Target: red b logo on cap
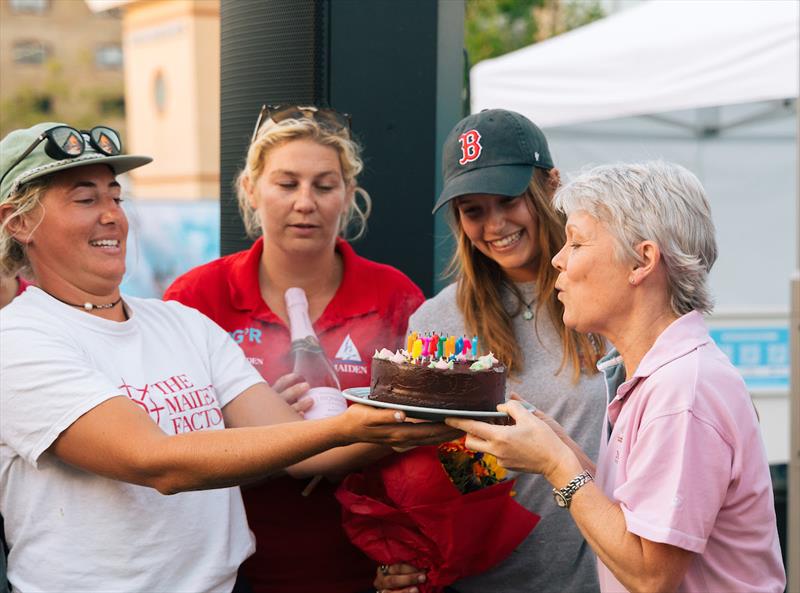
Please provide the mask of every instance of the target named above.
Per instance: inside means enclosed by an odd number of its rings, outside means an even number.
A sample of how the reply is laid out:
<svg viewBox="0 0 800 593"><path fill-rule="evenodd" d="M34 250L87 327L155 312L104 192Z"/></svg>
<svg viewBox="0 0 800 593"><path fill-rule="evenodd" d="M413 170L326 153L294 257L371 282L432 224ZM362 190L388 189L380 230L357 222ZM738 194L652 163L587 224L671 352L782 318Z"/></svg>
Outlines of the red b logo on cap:
<svg viewBox="0 0 800 593"><path fill-rule="evenodd" d="M464 165L470 162L477 160L480 156L482 149L480 142L481 136L477 130L473 129L460 135L459 140L462 152L462 157L459 161L459 164Z"/></svg>

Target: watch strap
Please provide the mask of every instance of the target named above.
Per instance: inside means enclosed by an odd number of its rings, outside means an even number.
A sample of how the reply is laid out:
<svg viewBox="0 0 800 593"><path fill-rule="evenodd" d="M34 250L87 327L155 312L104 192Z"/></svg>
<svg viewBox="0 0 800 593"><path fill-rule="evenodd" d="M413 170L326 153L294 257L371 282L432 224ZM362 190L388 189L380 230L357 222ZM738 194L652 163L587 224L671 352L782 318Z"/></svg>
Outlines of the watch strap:
<svg viewBox="0 0 800 593"><path fill-rule="evenodd" d="M574 494L583 486L587 483L593 480L593 476L586 470L585 470L574 478L564 487L560 489L553 488L553 494L558 505L564 508L569 508Z"/></svg>

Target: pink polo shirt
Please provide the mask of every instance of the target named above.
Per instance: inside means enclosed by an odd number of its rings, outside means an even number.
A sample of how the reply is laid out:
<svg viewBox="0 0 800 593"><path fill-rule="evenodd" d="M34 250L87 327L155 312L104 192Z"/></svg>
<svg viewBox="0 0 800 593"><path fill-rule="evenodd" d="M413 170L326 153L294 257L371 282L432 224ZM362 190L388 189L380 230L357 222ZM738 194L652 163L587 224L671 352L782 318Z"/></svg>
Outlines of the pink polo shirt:
<svg viewBox="0 0 800 593"><path fill-rule="evenodd" d="M684 592L782 592L786 581L780 552L769 469L754 406L741 376L711 339L700 312L690 312L672 323L658 338L642 360L634 376L626 382L621 359L615 350L597 365L606 377L610 399L595 480L609 498L622 507L628 531L648 540L670 544L697 553L678 589ZM597 561L602 592L621 592L626 590L601 561Z"/></svg>

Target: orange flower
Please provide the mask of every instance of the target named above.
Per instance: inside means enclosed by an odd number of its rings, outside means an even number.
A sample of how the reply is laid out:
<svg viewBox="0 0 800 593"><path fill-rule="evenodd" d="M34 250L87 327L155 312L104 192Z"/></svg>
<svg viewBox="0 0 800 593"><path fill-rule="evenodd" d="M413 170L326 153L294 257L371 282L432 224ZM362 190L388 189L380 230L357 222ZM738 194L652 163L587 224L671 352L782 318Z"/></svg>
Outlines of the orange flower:
<svg viewBox="0 0 800 593"><path fill-rule="evenodd" d="M439 458L452 483L464 494L502 482L506 475L506 470L501 467L494 456L470 450L464 446L465 436L458 440L443 444L438 447Z"/></svg>
<svg viewBox="0 0 800 593"><path fill-rule="evenodd" d="M487 468L482 463L478 462L473 462L473 475L480 477L484 477L489 476L489 472Z"/></svg>

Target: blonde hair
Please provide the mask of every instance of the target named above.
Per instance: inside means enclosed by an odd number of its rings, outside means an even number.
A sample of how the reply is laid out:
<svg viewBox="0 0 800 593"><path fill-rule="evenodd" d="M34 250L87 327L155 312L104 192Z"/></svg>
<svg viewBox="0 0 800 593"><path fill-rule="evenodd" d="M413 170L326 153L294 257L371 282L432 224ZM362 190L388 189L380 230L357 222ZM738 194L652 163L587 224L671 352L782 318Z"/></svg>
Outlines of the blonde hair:
<svg viewBox="0 0 800 593"><path fill-rule="evenodd" d="M277 124L268 119L259 129L255 139L248 148L245 166L237 177L235 185L239 208L248 236L252 238L258 237L262 231L257 211L250 206L244 183L246 179L253 185L263 171L269 151L290 141L301 139L310 139L324 146L332 147L337 151L341 165L343 178L347 187L354 187L354 195L347 209L342 215L339 226L339 236L349 240L357 239L365 233L367 220L371 211L371 198L365 190L357 186L357 176L363 169L363 162L361 158L361 148L357 142L351 138L347 130L335 131L310 118L280 120ZM355 228L354 234L347 234L351 227ZM360 195L362 204L357 201Z"/></svg>
<svg viewBox="0 0 800 593"><path fill-rule="evenodd" d="M32 273L25 246L17 241L10 232L8 227L13 219L22 217L36 209L40 204L43 197L51 184L52 176L48 175L25 183L3 201L2 205L13 205L13 210L0 224L0 275L11 277L21 274L31 277Z"/></svg>
<svg viewBox="0 0 800 593"><path fill-rule="evenodd" d="M520 312L521 303L516 311L509 313L503 305L502 290L504 286L516 294L519 302L523 300L518 288L506 275L498 264L475 248L463 229L456 201L452 200L451 205L451 226L456 239L457 247L446 273L457 276L457 304L464 317L466 328L470 335L479 335L483 350L490 351L514 373L524 366L524 356L514 333L512 319ZM537 333L539 313L544 310L561 336L563 351L559 373L568 366L572 366L572 381L577 382L582 371L590 374L597 373L596 364L605 352L604 342L599 336L580 334L566 327L563 321L563 306L557 298L555 287L558 272L551 264L552 257L559 251L565 240L564 217L553 208L550 172L536 167L524 195L529 210L538 220L538 237L539 252L536 286Z"/></svg>

